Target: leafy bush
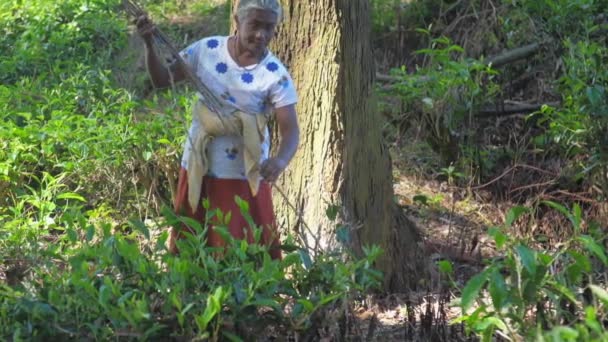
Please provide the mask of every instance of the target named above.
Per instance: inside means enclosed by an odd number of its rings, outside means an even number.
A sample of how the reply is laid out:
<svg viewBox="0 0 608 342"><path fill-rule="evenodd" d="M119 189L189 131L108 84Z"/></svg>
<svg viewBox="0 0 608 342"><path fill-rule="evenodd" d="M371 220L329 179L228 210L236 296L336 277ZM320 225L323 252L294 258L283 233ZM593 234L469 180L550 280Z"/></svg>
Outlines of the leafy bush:
<svg viewBox="0 0 608 342"><path fill-rule="evenodd" d="M604 1L588 0L518 0L512 2L515 8L519 7L525 9L529 16L539 23L538 27L542 30L545 36L556 35L560 41L569 37L585 35L588 27L593 24L593 21L598 14L605 13L608 8L608 4Z"/></svg>
<svg viewBox="0 0 608 342"><path fill-rule="evenodd" d="M459 46L455 45L446 37L432 38L429 48L418 50L417 54L424 55L426 61L424 65L418 67L415 74L408 74L405 67L392 70L392 75L398 79L390 88L382 90L384 95L399 98L403 106L402 111L395 120L409 122L417 122L424 128L428 143L438 153L442 156L447 165L460 155L459 144L464 142L457 132L462 131L472 122L474 115L481 105L497 93L497 87L493 82L493 78L496 73L491 67L477 60L465 58L463 49ZM422 34L429 35L429 31L419 30Z"/></svg>
<svg viewBox="0 0 608 342"><path fill-rule="evenodd" d="M266 329L270 323L278 329L306 333L323 316L322 312L345 300L349 296L378 284L380 275L370 267L380 250L371 248L363 259L327 254L312 260L306 251L289 244L282 247L290 252L281 261L271 260L266 247L232 238L225 227L219 224L214 227L227 242L226 248L205 247L205 231L209 228L187 218L175 216L170 210L166 210L162 219L156 222L156 228L187 224L198 232L179 242L180 257L165 252L166 230L155 240L151 238L149 226L138 220L131 220L129 230L123 234L116 234L108 223L93 225L76 210L69 223L64 221L65 234L58 236L58 242L38 249L45 257L42 263L31 265L31 273L20 286L0 286L0 336L16 340L36 338L71 338L106 339L112 337L126 337L143 339L177 337L217 339L221 336L234 340L263 332L251 330L255 327ZM211 210L207 220L228 222L230 216ZM243 214L247 217L247 203L237 199ZM255 230L256 242L261 237L261 230Z"/></svg>
<svg viewBox="0 0 608 342"><path fill-rule="evenodd" d="M543 202L548 206L564 214L571 222L574 234L553 251L539 250L531 247L525 242L509 236L509 227L530 209L523 207L514 207L509 212L504 226L490 231L501 257L496 259L480 273L471 278L462 291L460 302L463 313L455 322L464 322L469 330L478 334L487 342L496 333L510 340L549 340L554 341L605 340L608 336L608 331L603 323L608 314L606 307L608 300L605 280L594 275L608 266L605 244L606 233L591 223L588 234L584 233L580 207L576 205L570 210L555 202Z"/></svg>
<svg viewBox="0 0 608 342"><path fill-rule="evenodd" d="M168 94L152 93L153 99L139 99L129 90L117 85L110 70L122 62L114 59L127 40L126 21L117 14L118 1L7 1L0 3L0 26L7 34L0 38L0 119L0 235L0 340L70 339L165 339L174 337L240 340L263 333L252 328L273 325L279 330L314 335L328 310L340 311L347 298L378 284L381 275L371 267L380 250L371 247L361 260L345 253L327 253L312 260L306 251L286 241L284 248L288 252L281 261L271 260L266 248L256 243L249 244L232 238L221 224L216 226L227 242L226 249L204 247L206 226L175 215L163 205L171 199L185 130L189 111L191 96L182 88ZM180 257L166 253L167 228L185 224L195 227L197 233L180 242ZM227 223L230 215L215 211L207 217ZM245 216L248 204L239 201Z"/></svg>
<svg viewBox="0 0 608 342"><path fill-rule="evenodd" d="M126 29L125 21L116 16L115 12L119 1L115 0L82 2L78 0L60 1L25 1L9 0L0 3L0 29L5 33L0 39L0 83L11 84L27 76L39 77L43 76L47 81L59 79L62 74L71 70L77 60L85 61L91 64L106 63L111 56L124 46L126 41L124 33Z"/></svg>
<svg viewBox="0 0 608 342"><path fill-rule="evenodd" d="M608 73L603 66L608 62L608 48L600 43L588 41L580 41L576 43L569 40L564 43L568 53L564 58L565 72L559 81L559 89L563 97L562 107L554 108L545 106L542 111L542 118L547 121L549 129L546 135L541 136L536 139L537 145L542 148L553 149L548 143L555 143L560 152L572 160L581 160L580 156L584 157L584 162L580 163L577 169L579 170L578 179L592 179L602 190L603 197L608 196L608 151L606 147L608 143Z"/></svg>

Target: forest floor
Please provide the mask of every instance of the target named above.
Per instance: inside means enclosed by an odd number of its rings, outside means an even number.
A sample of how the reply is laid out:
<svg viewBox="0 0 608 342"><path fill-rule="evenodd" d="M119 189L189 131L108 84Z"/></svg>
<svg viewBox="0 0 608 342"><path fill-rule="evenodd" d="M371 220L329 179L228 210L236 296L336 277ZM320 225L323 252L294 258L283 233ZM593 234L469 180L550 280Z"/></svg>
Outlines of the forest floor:
<svg viewBox="0 0 608 342"><path fill-rule="evenodd" d="M422 281L419 290L406 293L391 293L372 300L373 304L354 311L361 330L355 340L376 341L455 341L474 340L465 336L462 325L449 326L449 322L461 314L460 310L453 302L459 295L446 285L449 280L440 274L437 263L442 260L450 261L453 266L456 288L462 288L468 279L483 268L483 258L492 257L495 253L494 245L487 235L487 229L504 221L504 214L509 205L502 203L491 203L479 193L468 193L466 189L451 185L447 181L441 181L441 174L427 174L420 157L429 158L429 153L420 153L420 142L409 142L407 146L394 146L392 150L395 200L407 213L409 218L414 221L424 240L424 252L430 264L431 279Z"/></svg>

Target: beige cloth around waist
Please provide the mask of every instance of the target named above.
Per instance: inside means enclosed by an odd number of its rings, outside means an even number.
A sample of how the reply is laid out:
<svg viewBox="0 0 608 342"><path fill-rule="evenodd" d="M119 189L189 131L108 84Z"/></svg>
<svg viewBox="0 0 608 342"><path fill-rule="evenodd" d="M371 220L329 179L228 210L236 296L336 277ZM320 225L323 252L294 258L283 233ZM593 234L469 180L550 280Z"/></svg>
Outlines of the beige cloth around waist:
<svg viewBox="0 0 608 342"><path fill-rule="evenodd" d="M189 137L193 149L189 155L187 167L188 181L188 200L191 208L194 212L199 204L203 178L209 170L209 163L206 153L206 147L214 137L226 135L235 135L243 137L244 147L244 158L245 174L253 195L257 194L261 178L260 171L261 147L268 119L264 114L250 114L240 111L236 111L229 115L221 116L210 111L199 99L194 106L192 115L197 117L201 123L199 131L193 132L194 136Z"/></svg>

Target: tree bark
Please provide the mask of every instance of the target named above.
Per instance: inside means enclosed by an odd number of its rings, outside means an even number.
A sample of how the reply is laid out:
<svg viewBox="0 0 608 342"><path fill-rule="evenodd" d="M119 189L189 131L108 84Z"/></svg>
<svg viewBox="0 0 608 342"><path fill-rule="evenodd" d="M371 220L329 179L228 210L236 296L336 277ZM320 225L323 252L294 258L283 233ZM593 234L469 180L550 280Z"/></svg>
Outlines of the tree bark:
<svg viewBox="0 0 608 342"><path fill-rule="evenodd" d="M381 131L383 120L377 111L373 93L374 67L371 43L370 7L368 0L283 0L284 18L271 49L289 69L298 90L299 100L297 107L301 132L301 140L298 152L277 184L289 201L276 191L274 195L276 213L279 225L283 229L305 230L302 220L313 231L306 234L309 244L325 249L336 245L336 223L329 220L325 211L331 203L341 208L339 218L348 227L352 247L361 253L363 247L375 244L385 250L376 266L385 274L385 290L402 290L415 287L425 270L419 247L420 237L415 226L394 203L393 196L392 168L388 148L384 145ZM301 213L296 213L288 202L293 203Z"/></svg>

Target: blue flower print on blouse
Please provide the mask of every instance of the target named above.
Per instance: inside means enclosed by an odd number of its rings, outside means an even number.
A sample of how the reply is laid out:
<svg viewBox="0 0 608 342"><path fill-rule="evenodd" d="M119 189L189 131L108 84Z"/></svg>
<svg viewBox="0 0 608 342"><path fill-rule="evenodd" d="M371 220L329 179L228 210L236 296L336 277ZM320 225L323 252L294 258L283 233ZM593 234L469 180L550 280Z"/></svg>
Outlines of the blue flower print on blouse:
<svg viewBox="0 0 608 342"><path fill-rule="evenodd" d="M287 76L283 76L279 81L278 84L284 88L287 88L289 85L289 78L288 80Z"/></svg>
<svg viewBox="0 0 608 342"><path fill-rule="evenodd" d="M225 100L228 101L234 104L236 104L236 99L227 91L220 96Z"/></svg>
<svg viewBox="0 0 608 342"><path fill-rule="evenodd" d="M253 82L254 78L254 76L250 73L248 72L241 75L241 80L245 83L249 84Z"/></svg>
<svg viewBox="0 0 608 342"><path fill-rule="evenodd" d="M207 41L207 46L209 49L213 49L217 47L219 44L218 40L216 39L211 39Z"/></svg>
<svg viewBox="0 0 608 342"><path fill-rule="evenodd" d="M238 155L238 150L234 147L230 148L228 148L224 151L226 152L226 157L230 160L235 160L237 155Z"/></svg>
<svg viewBox="0 0 608 342"><path fill-rule="evenodd" d="M220 62L221 63L217 63L215 68L216 70L219 74L223 74L227 72L228 67L226 63Z"/></svg>
<svg viewBox="0 0 608 342"><path fill-rule="evenodd" d="M278 70L278 66L275 62L271 62L266 65L267 70L271 71L269 72L273 72L277 70Z"/></svg>

